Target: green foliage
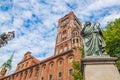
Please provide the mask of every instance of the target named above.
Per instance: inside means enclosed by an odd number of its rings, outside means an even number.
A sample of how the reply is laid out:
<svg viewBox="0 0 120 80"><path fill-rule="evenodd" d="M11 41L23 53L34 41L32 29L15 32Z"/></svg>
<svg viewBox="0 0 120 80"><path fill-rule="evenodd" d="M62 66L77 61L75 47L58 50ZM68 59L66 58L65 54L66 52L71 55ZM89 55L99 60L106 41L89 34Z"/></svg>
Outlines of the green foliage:
<svg viewBox="0 0 120 80"><path fill-rule="evenodd" d="M84 58L84 47L85 46L79 48L79 49L83 54L82 53L82 58Z"/></svg>
<svg viewBox="0 0 120 80"><path fill-rule="evenodd" d="M104 39L105 37L106 46L106 50L109 55L113 57L119 57L119 60L117 62L118 69L120 70L120 18L118 19L117 19L113 22L109 22L106 28L107 29L103 31Z"/></svg>
<svg viewBox="0 0 120 80"><path fill-rule="evenodd" d="M83 80L82 73L81 75L80 68L80 62L78 61L73 61L73 67L75 70L73 74L71 75L73 76L75 80Z"/></svg>
<svg viewBox="0 0 120 80"><path fill-rule="evenodd" d="M119 60L118 58L117 65L117 66L120 73L120 58Z"/></svg>

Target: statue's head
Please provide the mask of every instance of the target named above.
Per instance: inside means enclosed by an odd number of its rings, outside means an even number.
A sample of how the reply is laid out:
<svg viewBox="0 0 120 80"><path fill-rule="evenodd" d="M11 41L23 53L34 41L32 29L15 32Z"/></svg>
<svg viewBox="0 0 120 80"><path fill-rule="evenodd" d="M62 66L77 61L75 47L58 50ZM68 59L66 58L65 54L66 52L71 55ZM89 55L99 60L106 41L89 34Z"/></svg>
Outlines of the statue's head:
<svg viewBox="0 0 120 80"><path fill-rule="evenodd" d="M100 26L100 23L98 22L95 23L96 26Z"/></svg>
<svg viewBox="0 0 120 80"><path fill-rule="evenodd" d="M87 21L85 24L85 26L91 26L91 22Z"/></svg>

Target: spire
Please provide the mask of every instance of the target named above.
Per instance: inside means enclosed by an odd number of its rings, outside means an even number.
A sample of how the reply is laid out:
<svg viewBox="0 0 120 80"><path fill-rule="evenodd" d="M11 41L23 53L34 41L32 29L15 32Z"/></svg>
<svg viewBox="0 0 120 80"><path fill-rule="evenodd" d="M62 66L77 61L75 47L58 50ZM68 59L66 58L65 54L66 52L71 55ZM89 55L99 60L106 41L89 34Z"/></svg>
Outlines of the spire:
<svg viewBox="0 0 120 80"><path fill-rule="evenodd" d="M0 76L7 76L12 66L11 63L12 63L12 59L14 55L15 50L13 53L7 61L7 62L4 63L0 68Z"/></svg>
<svg viewBox="0 0 120 80"><path fill-rule="evenodd" d="M13 53L7 61L7 62L3 64L5 66L9 68L10 70L12 66L12 64L11 66L12 61L15 51Z"/></svg>
<svg viewBox="0 0 120 80"><path fill-rule="evenodd" d="M14 55L15 51L14 51L10 58L8 59L12 61L12 59Z"/></svg>

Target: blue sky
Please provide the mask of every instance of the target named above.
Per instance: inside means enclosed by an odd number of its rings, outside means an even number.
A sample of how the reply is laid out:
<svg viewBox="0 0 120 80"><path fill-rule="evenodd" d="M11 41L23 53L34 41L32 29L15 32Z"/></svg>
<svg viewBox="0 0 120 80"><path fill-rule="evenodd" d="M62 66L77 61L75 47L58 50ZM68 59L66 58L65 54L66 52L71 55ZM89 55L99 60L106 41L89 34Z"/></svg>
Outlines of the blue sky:
<svg viewBox="0 0 120 80"><path fill-rule="evenodd" d="M58 19L59 19L70 12L71 11L73 11L83 25L86 21L96 22L96 21L101 23L101 27L103 28L106 26L107 22L114 21L115 19L120 17L120 1L118 0L0 0L0 34L2 34L4 32L13 31L14 29L16 35L15 39L11 40L7 45L1 48L0 49L0 65L2 65L10 56L15 49L15 53L12 65L13 65L11 72L11 73L14 72L15 69L18 62L20 62L22 58L27 51L31 51L33 56L34 56L40 60L50 56L54 54L54 50L55 44L56 35L58 23Z"/></svg>

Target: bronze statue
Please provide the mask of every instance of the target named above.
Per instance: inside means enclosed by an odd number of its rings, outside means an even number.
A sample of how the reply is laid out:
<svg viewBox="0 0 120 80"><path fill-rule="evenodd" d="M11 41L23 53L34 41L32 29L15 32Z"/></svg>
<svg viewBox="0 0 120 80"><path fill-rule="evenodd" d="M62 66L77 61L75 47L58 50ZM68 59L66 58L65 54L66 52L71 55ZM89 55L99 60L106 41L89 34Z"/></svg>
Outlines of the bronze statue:
<svg viewBox="0 0 120 80"><path fill-rule="evenodd" d="M105 50L105 46L106 46L105 42L103 38L102 32L100 28L100 23L97 22L93 25L92 26L90 22L86 22L83 29L82 28L81 34L83 38L84 44L85 57L86 56L99 56L106 55L107 54Z"/></svg>
<svg viewBox="0 0 120 80"><path fill-rule="evenodd" d="M5 46L8 42L10 40L14 38L15 36L14 31L10 32L6 33L8 34L5 33L1 34L0 37L0 47Z"/></svg>

